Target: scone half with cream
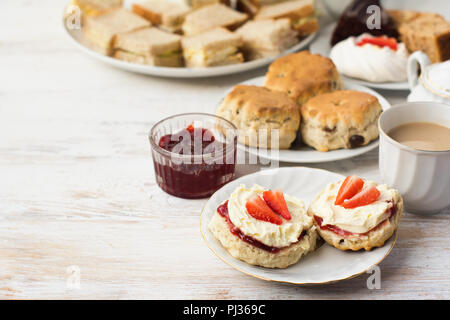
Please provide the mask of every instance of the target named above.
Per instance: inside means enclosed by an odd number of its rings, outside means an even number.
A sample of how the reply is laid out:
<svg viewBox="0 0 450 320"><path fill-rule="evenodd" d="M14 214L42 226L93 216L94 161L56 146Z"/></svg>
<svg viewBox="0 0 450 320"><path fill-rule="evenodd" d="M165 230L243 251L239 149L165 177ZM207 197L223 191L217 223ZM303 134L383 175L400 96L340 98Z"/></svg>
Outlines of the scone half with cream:
<svg viewBox="0 0 450 320"><path fill-rule="evenodd" d="M350 149L366 145L373 140L377 139L379 135L377 123L379 117L382 111L382 107L376 97L368 93L352 90L342 90L316 96L308 101L300 107L302 120L301 127L302 138L305 143L319 151L328 151L343 148Z"/></svg>
<svg viewBox="0 0 450 320"><path fill-rule="evenodd" d="M370 250L375 247L381 247L394 233L397 229L399 220L403 211L403 200L397 190L391 188L384 184L380 184L354 176L349 176L343 181L328 184L324 190L312 201L308 209L308 214L312 217L320 235L327 243L339 249L356 251L361 249Z"/></svg>
<svg viewBox="0 0 450 320"><path fill-rule="evenodd" d="M279 190L268 190L258 185L248 188L242 184L231 194L230 198L219 206L208 227L212 233L232 256L249 264L270 268L285 268L296 263L305 255L315 249L318 236L312 217L308 216L304 203L300 200L292 196L283 193Z"/></svg>
<svg viewBox="0 0 450 320"><path fill-rule="evenodd" d="M239 142L248 146L269 149L288 149L296 138L300 123L300 113L297 104L285 93L268 89L269 88L245 85L237 85L232 90L225 98L217 111L217 115L222 117L233 123L239 130L239 134L238 138Z"/></svg>

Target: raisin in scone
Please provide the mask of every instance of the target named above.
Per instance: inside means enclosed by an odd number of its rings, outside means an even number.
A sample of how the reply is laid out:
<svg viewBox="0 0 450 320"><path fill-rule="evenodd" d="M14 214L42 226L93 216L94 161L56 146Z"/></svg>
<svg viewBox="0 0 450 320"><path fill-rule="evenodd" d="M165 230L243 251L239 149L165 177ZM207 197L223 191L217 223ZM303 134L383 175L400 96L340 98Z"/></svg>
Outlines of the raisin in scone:
<svg viewBox="0 0 450 320"><path fill-rule="evenodd" d="M285 268L298 262L302 257L316 248L317 232L313 222L313 218L308 215L302 201L296 198L283 193L278 190L267 190L257 184L250 188L241 185L231 194L230 198L219 206L209 225L209 229L231 255L235 258L250 264L270 268Z"/></svg>
<svg viewBox="0 0 450 320"><path fill-rule="evenodd" d="M343 181L328 184L324 190L312 201L308 209L308 214L313 218L321 237L329 244L339 249L356 251L361 249L370 250L375 247L381 247L394 233L397 229L399 220L403 211L403 200L397 190L390 188L386 185L364 180L356 176L349 176Z"/></svg>
<svg viewBox="0 0 450 320"><path fill-rule="evenodd" d="M311 99L301 107L301 115L302 119L301 128L301 132L303 140L306 144L320 151L328 151L343 148L349 149L366 145L373 140L377 139L379 134L378 129L377 122L382 110L382 108L377 98L367 93L353 90L343 90L320 95Z"/></svg>

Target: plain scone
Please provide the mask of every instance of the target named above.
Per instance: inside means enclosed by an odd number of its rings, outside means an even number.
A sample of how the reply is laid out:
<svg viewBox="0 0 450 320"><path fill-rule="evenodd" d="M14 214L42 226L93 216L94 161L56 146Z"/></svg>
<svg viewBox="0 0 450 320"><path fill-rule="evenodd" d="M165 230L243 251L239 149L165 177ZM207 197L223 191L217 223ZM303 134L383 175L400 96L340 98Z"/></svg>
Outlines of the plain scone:
<svg viewBox="0 0 450 320"><path fill-rule="evenodd" d="M367 93L353 90L343 90L324 94L314 97L301 106L301 119L302 117L301 130L302 138L305 143L319 151L327 152L326 151L344 148L348 149L366 145L371 141L377 138L379 134L377 124L378 119L382 111L382 108L377 98Z"/></svg>
<svg viewBox="0 0 450 320"><path fill-rule="evenodd" d="M270 148L277 148L271 144L272 137L271 130L278 130L279 135L278 146L279 149L288 149L293 141L295 140L300 123L300 114L299 109L295 102L285 93L268 89L263 87L243 85L237 85L233 89L225 98L217 111L217 115L222 117L233 123L239 130L239 135L238 139L240 143L253 147ZM260 139L260 134L264 135L267 131L267 140Z"/></svg>
<svg viewBox="0 0 450 320"><path fill-rule="evenodd" d="M315 226L311 226L301 240L283 249L277 253L272 253L248 244L230 232L228 224L220 214L216 212L213 217L209 225L209 229L213 234L221 243L228 252L235 258L243 261L249 264L270 268L285 268L298 262L301 258L301 257L314 250L315 250L318 236L317 235L317 231Z"/></svg>
<svg viewBox="0 0 450 320"><path fill-rule="evenodd" d="M300 51L302 52L287 55L278 59L271 64L266 75L265 87L274 90L285 92L300 105L301 105L311 98L317 95L341 89L343 84L339 74L334 64L331 59L316 54L312 54L308 51Z"/></svg>

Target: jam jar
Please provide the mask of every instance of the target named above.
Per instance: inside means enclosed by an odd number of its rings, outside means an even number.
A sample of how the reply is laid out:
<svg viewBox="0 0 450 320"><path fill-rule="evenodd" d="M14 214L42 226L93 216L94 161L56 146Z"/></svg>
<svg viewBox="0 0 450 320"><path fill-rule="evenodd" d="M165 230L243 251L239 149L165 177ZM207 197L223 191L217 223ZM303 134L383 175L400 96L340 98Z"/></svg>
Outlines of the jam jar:
<svg viewBox="0 0 450 320"><path fill-rule="evenodd" d="M237 137L238 132L236 127L230 122L223 118L205 113L187 113L173 116L162 120L153 126L149 135L155 172L156 181L160 188L172 195L183 198L195 199L208 197L235 177Z"/></svg>

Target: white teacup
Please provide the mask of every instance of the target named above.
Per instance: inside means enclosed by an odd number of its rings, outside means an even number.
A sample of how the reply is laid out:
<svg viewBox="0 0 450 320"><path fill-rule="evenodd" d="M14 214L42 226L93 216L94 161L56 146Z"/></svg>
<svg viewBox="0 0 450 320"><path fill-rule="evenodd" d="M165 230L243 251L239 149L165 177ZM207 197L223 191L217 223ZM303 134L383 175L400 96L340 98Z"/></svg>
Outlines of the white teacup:
<svg viewBox="0 0 450 320"><path fill-rule="evenodd" d="M450 105L433 102L413 102L397 105L383 112L379 120L380 141L379 154L379 167L382 179L387 184L399 190L404 199L406 211L413 213L431 214L440 212L450 206L450 151L423 151L414 149L399 143L387 135L394 128L403 124L418 122L430 122L450 127Z"/></svg>

